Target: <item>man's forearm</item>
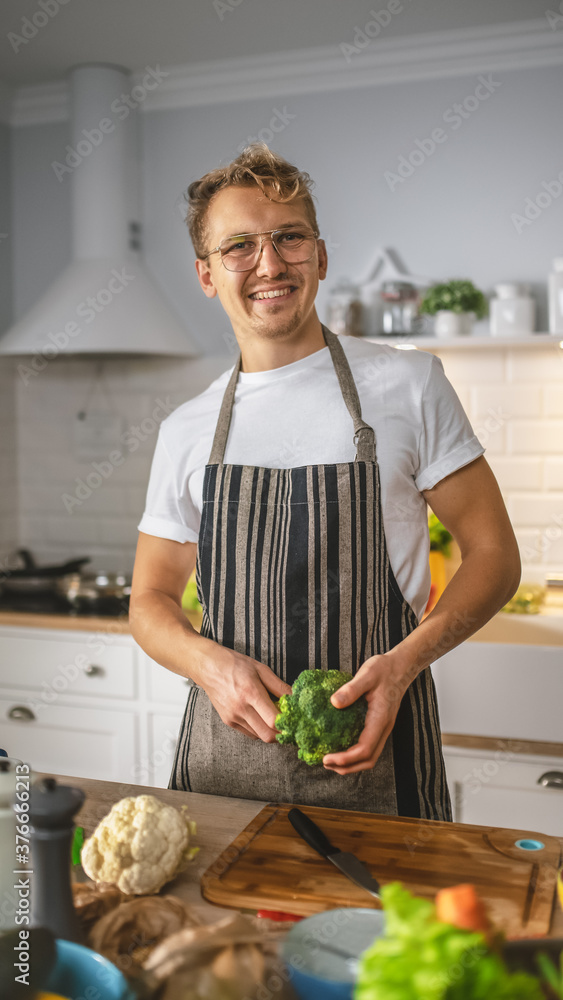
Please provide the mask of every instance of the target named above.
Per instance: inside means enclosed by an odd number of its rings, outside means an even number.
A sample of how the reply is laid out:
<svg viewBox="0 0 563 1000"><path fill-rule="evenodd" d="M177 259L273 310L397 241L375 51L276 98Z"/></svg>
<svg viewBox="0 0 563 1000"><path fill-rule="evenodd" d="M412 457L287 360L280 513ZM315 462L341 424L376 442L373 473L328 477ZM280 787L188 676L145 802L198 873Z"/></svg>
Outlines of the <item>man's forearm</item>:
<svg viewBox="0 0 563 1000"><path fill-rule="evenodd" d="M432 611L421 623L396 649L404 655L405 668L413 680L420 671L473 634L495 615L513 595L518 586L519 570L516 561L507 567L503 551L494 547L476 550L467 555Z"/></svg>
<svg viewBox="0 0 563 1000"><path fill-rule="evenodd" d="M130 624L133 637L143 650L157 662L174 672L199 683L204 667L205 661L213 651L215 644L212 640L203 637L194 629L180 606L170 597L160 591L146 591L137 597L130 607Z"/></svg>

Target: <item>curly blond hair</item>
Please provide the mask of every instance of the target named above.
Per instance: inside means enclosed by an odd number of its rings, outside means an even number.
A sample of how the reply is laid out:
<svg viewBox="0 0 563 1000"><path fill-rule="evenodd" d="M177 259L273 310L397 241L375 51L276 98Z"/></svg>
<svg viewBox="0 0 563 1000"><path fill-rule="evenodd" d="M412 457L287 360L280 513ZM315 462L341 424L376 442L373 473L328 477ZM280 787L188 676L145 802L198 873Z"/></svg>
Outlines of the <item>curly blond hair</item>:
<svg viewBox="0 0 563 1000"><path fill-rule="evenodd" d="M208 208L213 197L220 190L228 186L244 187L257 185L271 201L288 202L297 199L302 200L315 235L320 235L312 193L313 183L308 173L302 171L274 152L265 143L259 142L247 146L240 155L228 165L211 171L189 185L185 196L188 206L186 221L197 258L203 257L206 251L207 229L206 224Z"/></svg>

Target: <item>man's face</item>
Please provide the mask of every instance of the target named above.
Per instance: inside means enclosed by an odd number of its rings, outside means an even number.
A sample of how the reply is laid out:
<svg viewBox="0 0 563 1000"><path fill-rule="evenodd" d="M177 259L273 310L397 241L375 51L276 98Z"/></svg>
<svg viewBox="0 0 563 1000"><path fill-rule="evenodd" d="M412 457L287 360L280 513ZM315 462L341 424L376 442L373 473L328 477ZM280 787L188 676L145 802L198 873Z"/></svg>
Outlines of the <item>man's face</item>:
<svg viewBox="0 0 563 1000"><path fill-rule="evenodd" d="M254 336L266 339L280 339L299 333L311 319L317 320L314 305L319 281L326 277L326 252L323 240L317 240L315 254L311 259L300 264L286 263L277 253L270 240L266 239L259 259L251 270L242 272L229 271L224 267L219 253L212 254L206 261L196 260L196 267L201 286L208 297L218 296L236 334L245 340ZM270 201L257 186L245 187L231 187L220 190L213 198L207 212L208 249L218 246L221 240L234 235L265 232L292 224L312 230L304 204L300 199L285 203ZM283 291L282 295L272 298L259 298L257 294L274 290Z"/></svg>

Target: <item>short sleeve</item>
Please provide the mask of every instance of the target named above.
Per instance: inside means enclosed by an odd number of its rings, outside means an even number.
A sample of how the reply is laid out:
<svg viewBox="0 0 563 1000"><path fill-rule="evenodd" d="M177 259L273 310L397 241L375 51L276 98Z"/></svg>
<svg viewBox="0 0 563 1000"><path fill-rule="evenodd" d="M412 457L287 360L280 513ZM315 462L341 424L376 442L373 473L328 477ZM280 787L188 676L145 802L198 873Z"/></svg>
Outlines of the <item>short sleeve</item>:
<svg viewBox="0 0 563 1000"><path fill-rule="evenodd" d="M138 530L147 534L183 543L188 542L197 542L199 531L199 513L194 506L187 490L182 494L179 485L180 469L175 469L166 447L161 427L153 459L144 514L138 526Z"/></svg>
<svg viewBox="0 0 563 1000"><path fill-rule="evenodd" d="M418 467L415 472L415 482L419 491L430 489L447 476L473 461L484 453L484 448L477 439L456 393L446 376L440 359L433 356L421 397L421 419L418 452Z"/></svg>

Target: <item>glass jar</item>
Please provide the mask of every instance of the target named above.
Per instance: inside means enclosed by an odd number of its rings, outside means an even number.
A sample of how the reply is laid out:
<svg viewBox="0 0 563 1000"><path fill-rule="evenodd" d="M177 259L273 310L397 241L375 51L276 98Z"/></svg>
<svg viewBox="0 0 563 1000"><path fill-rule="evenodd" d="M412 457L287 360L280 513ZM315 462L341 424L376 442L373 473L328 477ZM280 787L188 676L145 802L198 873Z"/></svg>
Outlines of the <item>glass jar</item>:
<svg viewBox="0 0 563 1000"><path fill-rule="evenodd" d="M553 333L563 333L563 257L558 257L553 260L553 270L549 277L549 331Z"/></svg>
<svg viewBox="0 0 563 1000"><path fill-rule="evenodd" d="M535 302L530 293L529 285L520 283L503 283L495 286L496 298L491 299L490 306L490 332L493 337L512 337L527 336L533 332L535 324Z"/></svg>
<svg viewBox="0 0 563 1000"><path fill-rule="evenodd" d="M416 287L408 282L398 281L387 281L382 284L380 293L383 306L383 332L389 336L419 333L418 304L418 291Z"/></svg>
<svg viewBox="0 0 563 1000"><path fill-rule="evenodd" d="M364 336L363 321L363 310L359 287L347 279L342 277L331 290L327 310L327 327L337 335Z"/></svg>

